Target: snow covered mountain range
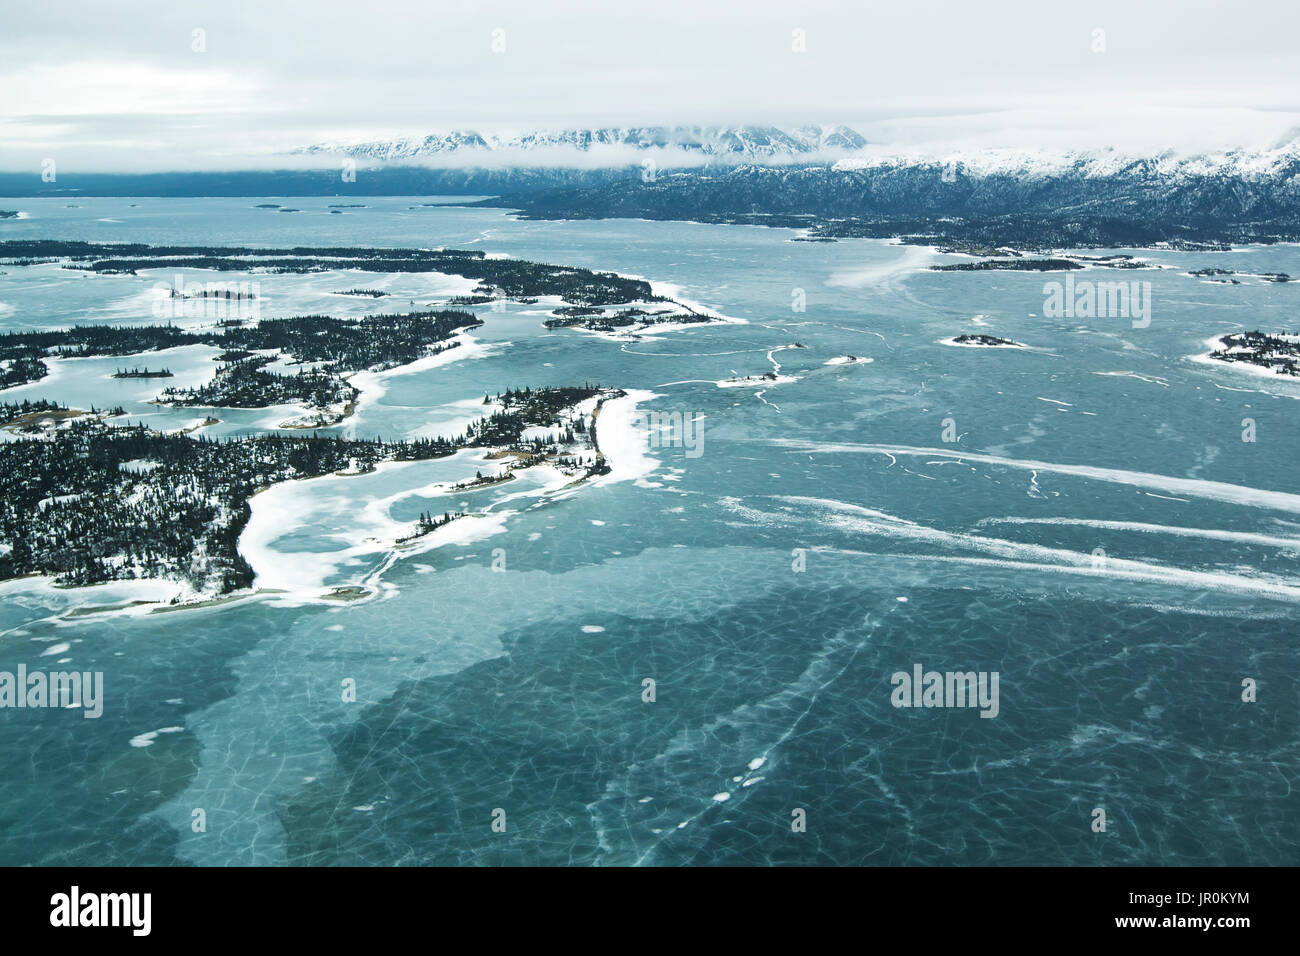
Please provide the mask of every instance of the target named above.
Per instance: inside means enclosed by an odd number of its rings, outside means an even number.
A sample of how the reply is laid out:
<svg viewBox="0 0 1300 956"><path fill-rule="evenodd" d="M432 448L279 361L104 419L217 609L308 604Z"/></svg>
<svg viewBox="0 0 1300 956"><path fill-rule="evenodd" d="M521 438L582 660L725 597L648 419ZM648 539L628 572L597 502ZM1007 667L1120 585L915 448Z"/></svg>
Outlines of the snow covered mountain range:
<svg viewBox="0 0 1300 956"><path fill-rule="evenodd" d="M1096 144L1078 148L902 148L869 141L852 127L833 125L785 129L769 126L606 127L504 135L461 132L349 144L322 144L298 149L294 169L129 175L69 174L48 185L25 174L0 175L0 195L25 196L72 190L80 195L397 196L466 196L538 219L639 218L780 225L804 229L814 238L929 236L940 242L1045 248L1133 246L1165 241L1200 243L1300 241L1300 130L1294 129L1259 148L1125 150ZM341 179L339 159L354 158L365 174Z"/></svg>
<svg viewBox="0 0 1300 956"><path fill-rule="evenodd" d="M834 169L842 171L938 165L970 177L1013 176L1029 178L1079 176L1091 178L1128 177L1226 176L1251 180L1272 177L1292 169L1300 158L1300 129L1295 129L1263 148L1223 148L1206 151L1175 150L1145 151L1124 150L1107 147L1069 150L1016 148L953 150L908 150L868 145L834 163Z"/></svg>
<svg viewBox="0 0 1300 956"><path fill-rule="evenodd" d="M738 126L610 127L527 132L520 134L483 134L467 130L367 142L314 144L296 151L301 154L338 154L371 161L392 162L452 158L473 162L495 154L518 155L575 150L581 152L674 151L727 161L779 161L794 158L827 157L854 152L867 144L865 137L845 125L808 125L788 130L770 126Z"/></svg>
<svg viewBox="0 0 1300 956"><path fill-rule="evenodd" d="M834 163L738 163L721 170L663 169L649 183L631 176L544 190L504 189L498 203L539 218L643 218L806 226L818 237L928 235L950 240L1028 246L1142 245L1160 241L1217 242L1300 240L1300 137L1290 134L1266 148L1138 155L1105 148L1079 151L979 150L906 154L869 145Z"/></svg>
<svg viewBox="0 0 1300 956"><path fill-rule="evenodd" d="M319 143L294 150L297 155L344 156L373 163L425 163L469 167L506 162L533 168L562 164L565 156L583 155L585 168L594 168L603 157L611 167L637 162L636 153L656 155L678 153L685 166L703 163L777 165L824 162L839 171L941 166L975 177L998 176L1038 177L1191 176L1217 175L1252 179L1275 176L1300 160L1300 130L1294 130L1264 148L1229 148L1203 152L1168 150L1139 152L1108 147L1069 150L1044 148L964 149L904 149L872 143L848 125L809 125L787 129L770 126L653 126L576 128L490 135L468 130L354 143Z"/></svg>

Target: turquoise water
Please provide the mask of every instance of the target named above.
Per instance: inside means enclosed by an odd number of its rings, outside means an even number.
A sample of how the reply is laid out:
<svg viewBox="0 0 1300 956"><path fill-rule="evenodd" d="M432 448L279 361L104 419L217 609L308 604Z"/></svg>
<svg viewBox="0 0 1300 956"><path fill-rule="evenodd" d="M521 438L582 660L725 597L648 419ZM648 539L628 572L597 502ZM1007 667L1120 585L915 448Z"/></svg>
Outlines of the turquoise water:
<svg viewBox="0 0 1300 956"><path fill-rule="evenodd" d="M1293 327L1300 286L1247 279L1232 287L1186 276L1201 266L1300 275L1295 246L1253 247L1213 254L1136 251L1162 269L1076 273L1076 279L1152 282L1152 323L1135 329L1127 318L1044 319L1044 274L927 272L928 263L959 260L881 241L792 242L789 230L634 221L520 222L499 211L425 206L397 197L329 216L325 200L288 200L300 213L257 210L253 199L20 201L29 218L0 223L0 236L164 243L449 246L642 275L741 323L687 328L629 343L542 328L540 306L485 310L472 355L434 369L385 379L383 393L336 431L392 438L455 427L489 391L588 380L656 394L642 408L703 416L703 452L648 447L654 471L556 496L521 496L518 481L449 500L420 493L432 482L473 477L472 463L439 462L295 487L270 548L329 587L366 582L374 597L351 605L280 594L176 613L65 616L75 606L112 600L17 582L0 590L0 670L54 666L105 672L104 717L85 721L74 711L0 711L0 863L191 864L1294 863L1300 839L1295 635L1300 612L1300 386L1194 360L1212 335ZM147 290L172 274L91 277L50 266L2 269L0 328L48 327L84 321L152 322ZM259 279L265 315L374 312L444 300L459 284L438 276L187 276L191 280ZM148 405L159 384L105 378L123 359L66 363L51 380L0 394L124 407L158 427L180 427L203 414ZM384 549L336 557L385 514L396 522L462 501L497 515L473 539L395 558ZM890 676L920 663L929 671L998 671L1002 696L995 720L968 709L895 709ZM273 427L273 411L221 412L211 435ZM941 342L965 331L1014 339L1027 350L961 349ZM719 389L717 381L775 370L794 382ZM178 377L205 375L204 349L166 359ZM356 286L390 288L376 301L329 294ZM1258 681L1258 701L1241 701L1242 679ZM1107 832L1090 829L1096 807L1106 809ZM793 810L806 811L807 832L791 830ZM356 681L357 702L341 700L344 679ZM1257 441L1242 442L1243 419L1254 420ZM824 365L849 353L871 363Z"/></svg>

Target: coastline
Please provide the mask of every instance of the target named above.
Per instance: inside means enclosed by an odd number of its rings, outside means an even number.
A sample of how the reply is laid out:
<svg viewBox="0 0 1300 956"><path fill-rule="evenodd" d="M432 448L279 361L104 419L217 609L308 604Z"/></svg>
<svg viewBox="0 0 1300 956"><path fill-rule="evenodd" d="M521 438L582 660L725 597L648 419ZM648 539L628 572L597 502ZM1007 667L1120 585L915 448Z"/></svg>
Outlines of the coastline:
<svg viewBox="0 0 1300 956"><path fill-rule="evenodd" d="M648 454L646 433L638 429L635 423L639 405L661 397L658 393L643 389L626 390L625 396L606 400L601 406L597 418L597 446L610 468L610 473L591 479L590 484L609 484L646 478L659 467L659 461Z"/></svg>
<svg viewBox="0 0 1300 956"><path fill-rule="evenodd" d="M387 392L387 383L390 379L423 372L462 360L486 358L496 353L498 343L487 343L481 341L468 332L459 332L442 342L441 350L410 363L381 371L358 371L344 376L344 381L356 388L359 393L352 412L337 423L350 419L359 420L367 410L379 402Z"/></svg>
<svg viewBox="0 0 1300 956"><path fill-rule="evenodd" d="M508 530L508 520L519 512L503 505L522 498L568 497L587 486L642 480L657 470L660 462L645 453L645 435L634 425L639 405L659 396L647 390L632 390L621 396L602 400L597 415L597 452L605 457L609 473L578 481L553 466L539 463L515 474L531 474L536 486L514 490L489 503L482 511L467 514L415 539L409 539L411 522L390 518L392 505L412 497L456 497L482 489L454 489L455 479L418 484L367 500L358 510L355 495L346 498L357 520L351 528L332 534L344 547L326 552L277 550L273 544L320 513L329 500L320 493L356 476L335 474L279 483L261 491L250 500L250 517L239 537L238 550L254 571L253 593L276 594L278 603L300 604L339 599L328 594L339 588L360 587L374 593L377 582L397 560L421 555L448 544L468 545ZM463 465L468 473L511 460L494 448L470 448L436 462ZM352 560L387 555L377 568L344 581L333 580ZM418 466L422 462L381 462L368 474L379 478Z"/></svg>
<svg viewBox="0 0 1300 956"><path fill-rule="evenodd" d="M1285 397L1300 398L1300 376L1292 376L1251 362L1239 361L1225 361L1211 357L1210 353L1223 348L1222 338L1233 333L1223 333L1201 341L1206 351L1193 354L1186 357L1188 361L1203 367L1225 370L1231 370L1261 381L1267 381L1275 383L1288 383L1296 387L1298 394L1288 395L1284 392L1271 392L1267 394L1279 394Z"/></svg>
<svg viewBox="0 0 1300 956"><path fill-rule="evenodd" d="M336 535L344 546L333 550L284 554L272 546L290 529L306 524L315 513L315 490L354 475L343 473L280 482L255 492L248 501L251 516L238 535L237 551L254 571L253 586L223 594L197 589L182 578L143 578L75 586L58 584L54 576L32 575L0 582L6 592L67 596L55 613L61 618L207 607L261 595L279 595L284 600L340 600L335 581L344 567L360 558L386 552L392 557L365 579L377 578L398 557L422 553L448 543L467 543L503 531L512 512L499 506L516 498L568 494L589 483L637 480L653 472L658 462L643 454L644 438L633 425L638 403L658 396L644 391L600 400L602 432L597 450L611 470L598 476L576 476L543 463L525 469L534 479L523 488L495 499L483 513L462 516L433 531L412 538L411 524L388 517L389 505L416 494L468 494L482 489L451 490L452 480L377 498L362 505L356 528ZM358 391L354 401L324 410L291 404L268 406L255 426L268 430L308 430L350 422L353 426L386 395L389 379L424 372L452 363L496 354L506 343L480 341L465 329L440 342L438 351L405 365L379 371L359 371L342 377ZM68 358L50 358L44 378L10 387L7 393L56 385L66 376ZM217 407L192 407L200 415L176 430L189 434L215 423ZM740 323L696 304L674 300L670 303L708 317L708 321L683 325ZM381 462L371 471L357 473L385 475L419 462ZM461 451L481 470L494 450L485 448ZM139 353L144 358L155 359L193 346ZM683 326L665 324L648 330L652 333L674 331ZM459 404L485 412L476 396ZM436 428L441 433L464 425L459 419ZM662 284L652 287L656 295L677 290ZM168 408L192 408L154 400L153 404ZM458 482L473 478L472 468ZM313 490L304 496L304 482Z"/></svg>

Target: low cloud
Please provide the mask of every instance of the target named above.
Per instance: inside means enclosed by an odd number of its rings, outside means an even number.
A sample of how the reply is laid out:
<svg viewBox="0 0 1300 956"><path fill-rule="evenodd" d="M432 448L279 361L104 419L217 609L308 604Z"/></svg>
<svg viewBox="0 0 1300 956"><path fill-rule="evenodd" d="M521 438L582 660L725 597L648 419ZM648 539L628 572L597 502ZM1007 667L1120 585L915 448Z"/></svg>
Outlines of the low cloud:
<svg viewBox="0 0 1300 956"><path fill-rule="evenodd" d="M984 146L1084 148L1106 145L1142 150L1261 142L1293 126L1300 111L1300 7L1289 0L1253 0L1227 16L1213 0L1096 0L1085 8L1006 0L996 15L975 4L879 5L818 0L708 3L680 0L602 4L580 0L420 3L319 0L310 8L239 0L161 6L136 0L106 5L74 0L56 7L33 5L6 21L0 45L0 169L35 169L46 156L82 170L222 169L296 165L295 148L328 141L354 142L462 128L511 127L517 130L618 125L848 123L877 144L904 147ZM620 158L529 154L529 162L584 166ZM521 157L497 155L483 162L508 165ZM686 166L690 157L665 157L665 165Z"/></svg>

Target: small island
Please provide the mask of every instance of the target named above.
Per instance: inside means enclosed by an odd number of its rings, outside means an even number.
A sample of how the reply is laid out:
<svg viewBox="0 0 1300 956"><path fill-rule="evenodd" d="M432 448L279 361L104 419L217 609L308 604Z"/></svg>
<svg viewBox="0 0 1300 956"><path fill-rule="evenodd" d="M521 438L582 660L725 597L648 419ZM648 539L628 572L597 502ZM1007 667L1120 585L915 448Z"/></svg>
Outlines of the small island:
<svg viewBox="0 0 1300 956"><path fill-rule="evenodd" d="M1272 273L1241 273L1234 270L1220 268L1209 267L1190 271L1187 275L1209 281L1235 285L1241 284L1237 276L1260 279L1267 282L1284 283L1292 281L1289 274L1280 272Z"/></svg>
<svg viewBox="0 0 1300 956"><path fill-rule="evenodd" d="M1026 349L1027 346L1009 339L983 334L964 333L942 341L943 344L961 347Z"/></svg>
<svg viewBox="0 0 1300 956"><path fill-rule="evenodd" d="M436 517L430 513L421 513L414 530L410 535L397 538L394 543L398 546L407 545L449 524L456 519L466 517L465 512L445 512L441 518Z"/></svg>
<svg viewBox="0 0 1300 956"><path fill-rule="evenodd" d="M1262 371L1291 376L1300 376L1300 333L1294 332L1264 333L1260 330L1226 335L1212 341L1217 345L1208 355L1209 359L1229 363L1242 363Z"/></svg>
<svg viewBox="0 0 1300 956"><path fill-rule="evenodd" d="M757 375L734 376L714 383L719 388L732 388L752 386L769 386L790 383L796 381L795 377L781 375L773 371Z"/></svg>
<svg viewBox="0 0 1300 956"><path fill-rule="evenodd" d="M988 259L977 262L929 266L932 271L943 272L1013 271L1034 271L1038 272L1079 270L1086 267L1071 259L1059 258L1029 259L1020 258L1009 259Z"/></svg>
<svg viewBox="0 0 1300 956"><path fill-rule="evenodd" d="M139 379L168 378L173 377L173 373L168 369L164 368L151 371L147 366L143 368L121 369L116 370L111 377L115 379Z"/></svg>
<svg viewBox="0 0 1300 956"><path fill-rule="evenodd" d="M680 325L711 322L710 317L685 307L679 310L660 309L653 312L636 307L608 311L598 307L562 307L551 311L555 318L545 320L544 325L548 329L577 328L600 333L639 333L658 326Z"/></svg>
<svg viewBox="0 0 1300 956"><path fill-rule="evenodd" d="M176 299L216 299L241 301L246 300L254 300L258 298L257 294L250 291L226 288L222 289L207 288L182 291L172 287L169 291L169 298Z"/></svg>

